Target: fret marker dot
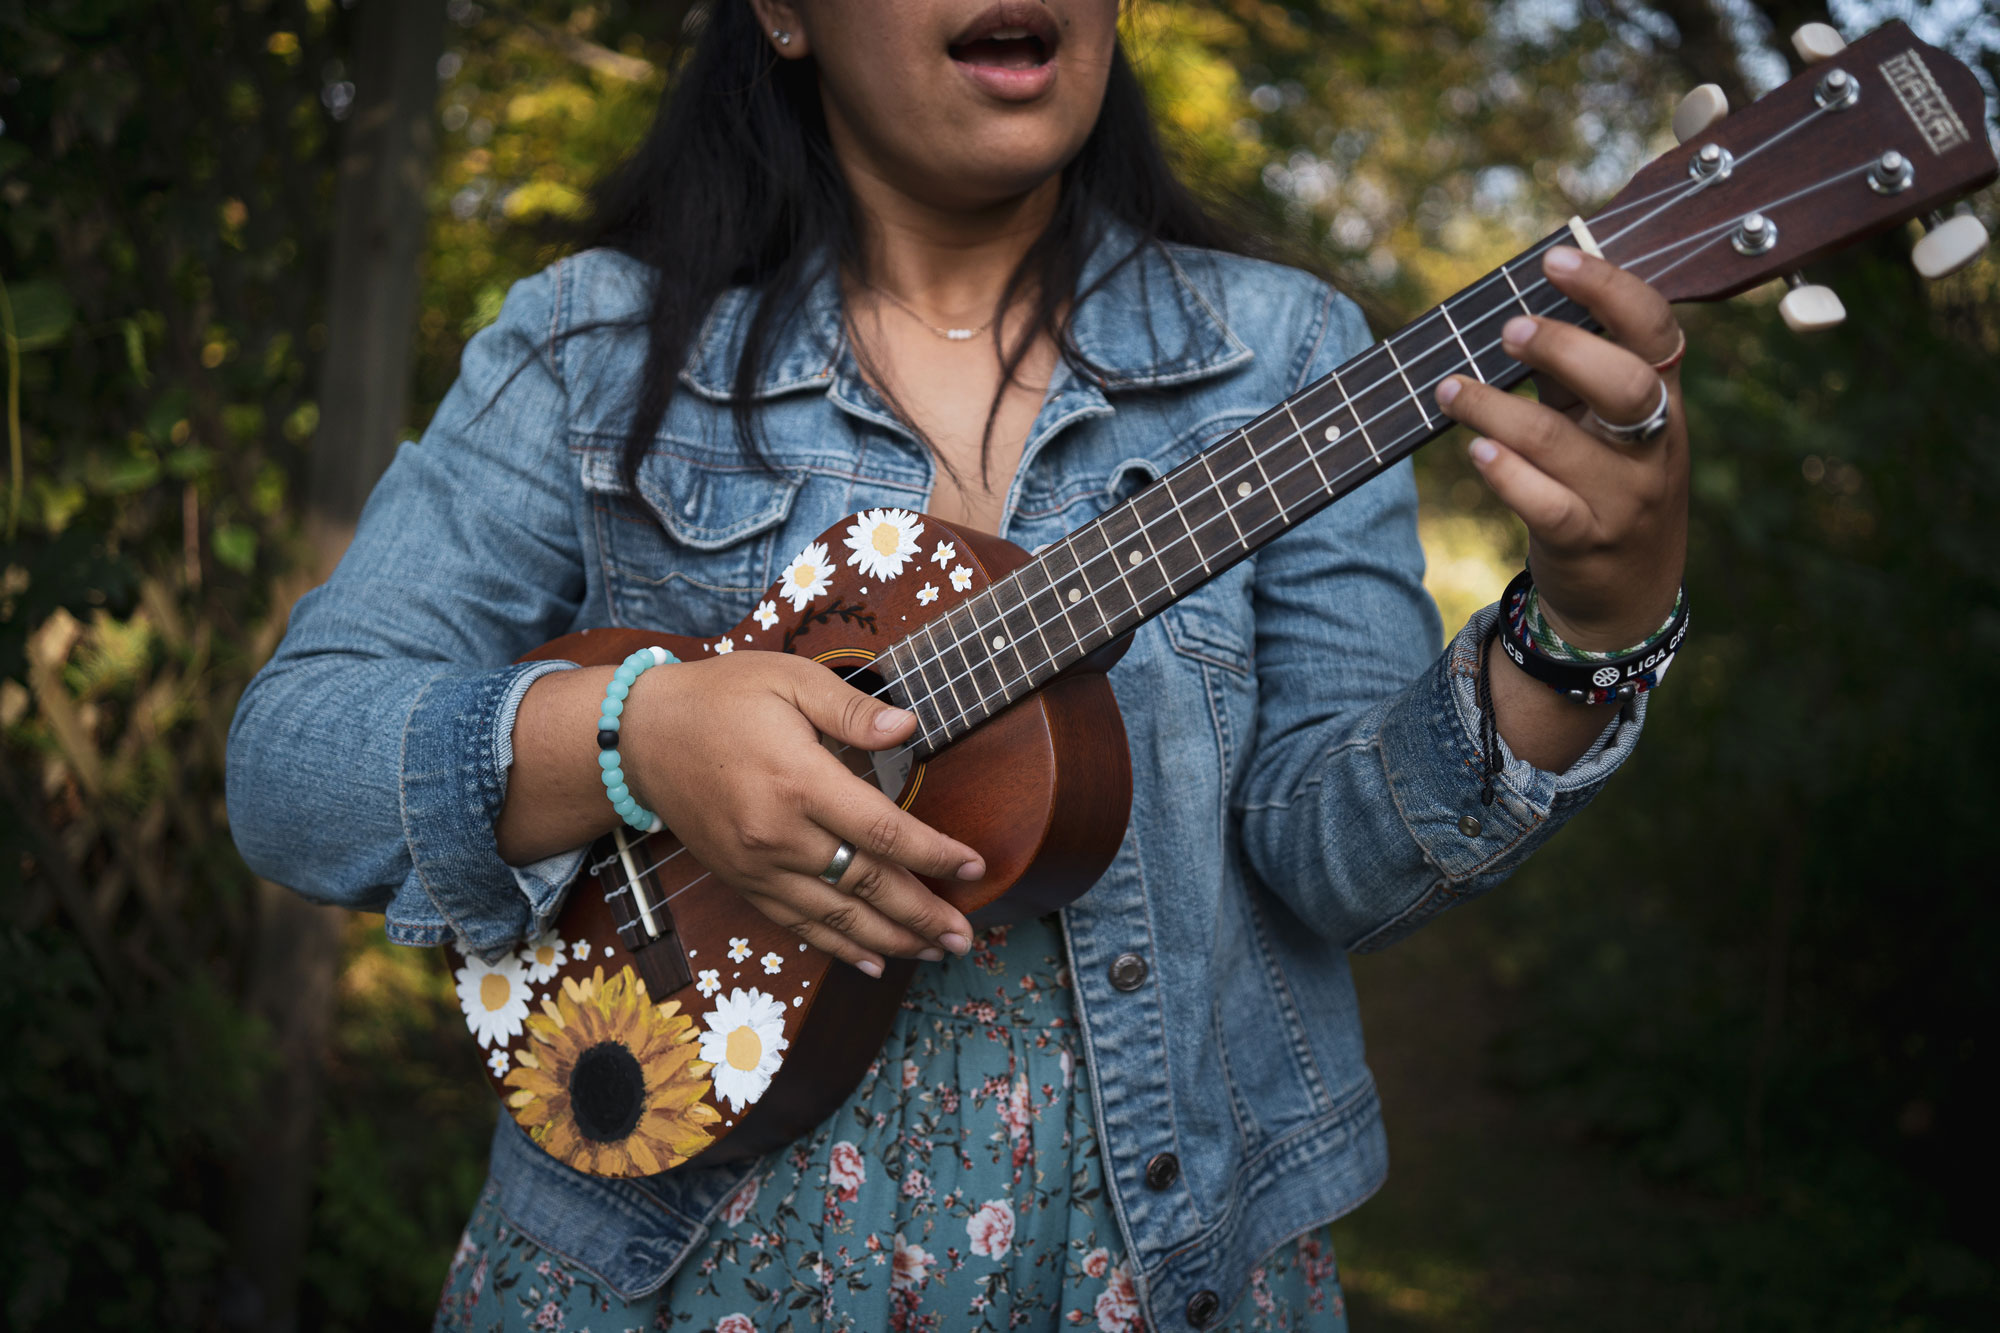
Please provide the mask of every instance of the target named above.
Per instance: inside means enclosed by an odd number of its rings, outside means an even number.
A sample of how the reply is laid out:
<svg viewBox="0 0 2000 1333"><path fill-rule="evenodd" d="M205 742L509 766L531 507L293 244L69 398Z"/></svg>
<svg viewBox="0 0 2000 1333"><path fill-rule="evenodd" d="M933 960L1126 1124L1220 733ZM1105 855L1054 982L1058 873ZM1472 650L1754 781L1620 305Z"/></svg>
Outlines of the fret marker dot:
<svg viewBox="0 0 2000 1333"><path fill-rule="evenodd" d="M1340 428L1336 425L1329 425L1324 432L1325 439L1330 442L1337 440L1341 434Z"/></svg>
<svg viewBox="0 0 2000 1333"><path fill-rule="evenodd" d="M1081 589L1072 588L1068 594L1068 601L1073 604L1079 601L1082 595Z"/></svg>
<svg viewBox="0 0 2000 1333"><path fill-rule="evenodd" d="M1248 497L1253 489L1251 483L1247 481L1243 481L1237 485L1236 492L1239 497Z"/></svg>
<svg viewBox="0 0 2000 1333"><path fill-rule="evenodd" d="M1135 549L1128 553L1128 563L1133 566L1140 564L1142 559L1142 554L1139 550Z"/></svg>
<svg viewBox="0 0 2000 1333"><path fill-rule="evenodd" d="M996 651L1003 649L1007 643L1004 637L996 635L991 642L991 647Z"/></svg>

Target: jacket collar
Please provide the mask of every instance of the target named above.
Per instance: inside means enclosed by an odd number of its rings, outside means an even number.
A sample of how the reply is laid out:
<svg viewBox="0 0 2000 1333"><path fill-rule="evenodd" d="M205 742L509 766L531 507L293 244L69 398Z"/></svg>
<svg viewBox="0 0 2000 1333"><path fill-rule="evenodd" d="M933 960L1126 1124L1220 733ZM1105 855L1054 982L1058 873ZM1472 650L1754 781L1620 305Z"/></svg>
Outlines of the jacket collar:
<svg viewBox="0 0 2000 1333"><path fill-rule="evenodd" d="M1138 244L1137 234L1118 222L1104 227L1084 268L1082 287L1088 294L1076 310L1071 330L1077 347L1101 373L1096 385L1106 393L1183 384L1230 371L1252 360L1253 352L1228 327L1220 310L1222 286L1211 253L1187 248ZM777 337L751 397L757 401L831 385L847 353L842 329L837 276L830 264L821 264ZM716 298L680 380L703 397L722 402L735 400L735 364L762 295L752 287L735 287Z"/></svg>

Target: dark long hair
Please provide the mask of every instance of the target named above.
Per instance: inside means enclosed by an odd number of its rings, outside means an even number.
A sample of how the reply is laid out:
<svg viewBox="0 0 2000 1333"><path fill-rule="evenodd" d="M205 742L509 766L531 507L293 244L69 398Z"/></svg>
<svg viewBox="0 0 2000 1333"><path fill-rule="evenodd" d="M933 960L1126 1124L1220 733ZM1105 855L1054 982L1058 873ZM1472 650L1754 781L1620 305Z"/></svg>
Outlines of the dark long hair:
<svg viewBox="0 0 2000 1333"><path fill-rule="evenodd" d="M730 287L749 286L759 295L734 371L733 416L745 455L764 461L752 394L772 344L799 314L806 294L829 263L867 279L854 202L829 140L812 60L782 60L769 48L747 0L712 0L704 28L642 146L593 189L589 219L576 239L583 245L613 248L649 265L655 275L647 316L648 351L620 467L629 488L670 403L679 373L712 302ZM1092 283L1093 289L1149 244L1177 243L1242 253L1259 252L1248 231L1225 222L1176 179L1155 130L1141 87L1120 47L1114 56L1102 109L1090 136L1064 170L1055 215L1012 274L995 309L1004 311L1026 292L1034 311L1011 346L999 347L1004 373L986 422L989 439L1004 391L1037 336L1047 334L1073 368L1103 382L1110 377L1080 352L1069 335L1067 314L1090 293L1077 290L1101 221L1116 218L1138 235L1138 243Z"/></svg>

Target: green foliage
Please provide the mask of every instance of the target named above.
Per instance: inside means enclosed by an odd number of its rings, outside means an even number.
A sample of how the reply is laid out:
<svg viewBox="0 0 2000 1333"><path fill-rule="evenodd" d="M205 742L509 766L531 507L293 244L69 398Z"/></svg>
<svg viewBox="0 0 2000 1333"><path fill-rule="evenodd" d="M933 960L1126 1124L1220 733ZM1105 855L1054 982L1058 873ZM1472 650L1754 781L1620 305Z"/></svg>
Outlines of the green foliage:
<svg viewBox="0 0 2000 1333"><path fill-rule="evenodd" d="M1627 1183L1603 1214L1630 1230L1606 1238L1575 1158L1535 1148L1473 1200L1453 1177L1445 1227L1369 1223L1363 1265L1427 1289L1435 1327L1473 1327L1518 1196L1553 1191L1567 1245L1607 1267L1607 1300L1642 1287L1633 1250L1707 1291L1718 1322L1745 1327L1947 1327L1991 1324L1996 1234L1978 1191L1996 1168L1972 1088L1991 1045L1997 913L1978 871L1995 779L2000 468L1990 384L2000 333L1991 260L1929 297L1881 253L1833 276L1860 319L1810 344L1778 331L1767 302L1693 316L1687 396L1696 436L1695 641L1662 695L1633 768L1488 909L1496 965L1515 1001L1497 1060L1513 1099L1583 1129ZM314 439L335 154L352 81L349 6L332 0L254 0L192 8L122 0L0 4L0 327L21 428L10 435L9 542L0 563L0 1006L16 1035L0 1065L12 1108L1 1298L10 1327L201 1326L226 1306L232 1187L270 1043L244 1015L256 915L221 805L223 738L234 701L303 583L298 494ZM1143 79L1191 177L1334 272L1386 329L1605 195L1664 140L1672 90L1725 72L1690 65L1733 41L1706 0L1652 6L1167 0L1127 7L1126 31ZM453 5L416 348L414 429L451 383L464 339L493 318L508 284L543 264L590 181L642 135L678 57L682 3ZM436 959L388 947L366 921L347 940L320 1142L303 1326L365 1330L423 1322L482 1171L492 1106ZM1489 598L1521 546L1518 532L1446 443L1420 462L1435 587L1455 614ZM1632 1201L1647 1188L1673 1191L1686 1225L1647 1232ZM1746 32L1804 17L1788 5L1736 4Z"/></svg>

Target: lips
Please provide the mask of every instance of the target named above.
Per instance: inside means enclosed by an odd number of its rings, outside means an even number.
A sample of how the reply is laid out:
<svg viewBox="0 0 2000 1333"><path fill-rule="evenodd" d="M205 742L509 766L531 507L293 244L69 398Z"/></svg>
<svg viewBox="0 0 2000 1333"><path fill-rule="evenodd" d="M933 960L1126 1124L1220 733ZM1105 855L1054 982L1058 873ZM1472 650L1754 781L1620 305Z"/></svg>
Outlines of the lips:
<svg viewBox="0 0 2000 1333"><path fill-rule="evenodd" d="M1044 8L1031 0L1003 0L979 14L948 43L947 53L965 74L988 91L1011 101L1036 96L1047 87L1053 76L1053 62L1060 39L1060 29Z"/></svg>

